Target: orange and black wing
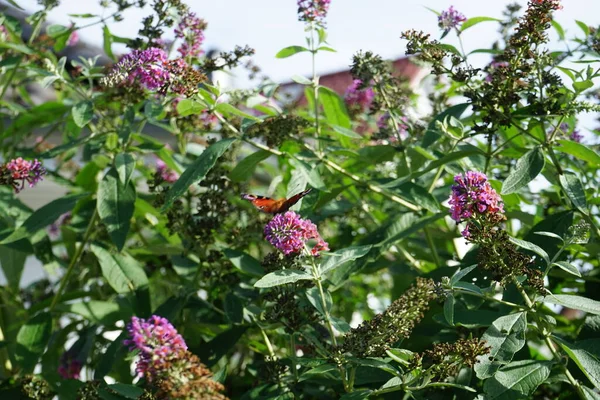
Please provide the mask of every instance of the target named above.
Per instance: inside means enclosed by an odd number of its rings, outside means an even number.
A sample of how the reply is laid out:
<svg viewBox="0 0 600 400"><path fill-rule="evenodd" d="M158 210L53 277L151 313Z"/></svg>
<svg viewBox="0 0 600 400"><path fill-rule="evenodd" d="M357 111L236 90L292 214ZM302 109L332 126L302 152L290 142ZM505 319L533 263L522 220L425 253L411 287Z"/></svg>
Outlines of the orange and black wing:
<svg viewBox="0 0 600 400"><path fill-rule="evenodd" d="M283 202L278 212L279 213L284 212L288 210L301 199L309 193L309 192L313 189L309 188L291 197Z"/></svg>

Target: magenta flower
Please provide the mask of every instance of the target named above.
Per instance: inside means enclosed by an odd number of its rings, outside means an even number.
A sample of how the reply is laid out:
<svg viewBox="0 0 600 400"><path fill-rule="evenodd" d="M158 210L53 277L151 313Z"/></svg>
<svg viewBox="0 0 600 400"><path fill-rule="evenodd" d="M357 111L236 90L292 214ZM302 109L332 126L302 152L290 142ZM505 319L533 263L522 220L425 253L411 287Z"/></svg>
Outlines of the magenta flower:
<svg viewBox="0 0 600 400"><path fill-rule="evenodd" d="M176 38L183 39L183 43L179 46L178 51L182 58L193 57L191 58L198 57L203 54L201 47L204 40L204 31L207 25L203 19L197 17L195 13L189 12L185 15L184 15L175 30L175 34Z"/></svg>
<svg viewBox="0 0 600 400"><path fill-rule="evenodd" d="M344 99L348 108L351 113L363 113L369 109L373 101L374 97L374 93L371 87L360 88L362 84L361 80L356 79L346 90Z"/></svg>
<svg viewBox="0 0 600 400"><path fill-rule="evenodd" d="M299 21L303 22L310 23L314 22L319 25L323 25L326 16L330 6L331 0L298 0L297 4L298 6L298 17Z"/></svg>
<svg viewBox="0 0 600 400"><path fill-rule="evenodd" d="M82 367L82 363L74 357L69 351L65 351L62 355L59 362L59 366L57 371L60 376L64 379L79 379Z"/></svg>
<svg viewBox="0 0 600 400"><path fill-rule="evenodd" d="M454 180L456 184L452 186L452 194L450 200L452 218L457 222L474 218L481 216L504 212L502 200L500 196L491 186L486 175L480 172L468 171L464 176L461 174L455 176Z"/></svg>
<svg viewBox="0 0 600 400"><path fill-rule="evenodd" d="M79 36L77 31L75 29L70 35L66 43L67 46L74 46L78 43L79 39Z"/></svg>
<svg viewBox="0 0 600 400"><path fill-rule="evenodd" d="M14 189L17 194L25 187L25 182L29 182L29 187L33 187L37 183L42 180L42 176L46 174L46 171L42 165L37 159L30 161L25 160L20 157L10 161L0 168L0 183L5 184L10 184Z"/></svg>
<svg viewBox="0 0 600 400"><path fill-rule="evenodd" d="M458 28L465 20L466 22L466 17L461 13L456 10L451 6L448 10L444 11L439 15L438 20L438 26L446 33L453 29Z"/></svg>
<svg viewBox="0 0 600 400"><path fill-rule="evenodd" d="M168 167L161 159L157 159L156 164L156 173L160 175L163 180L169 183L172 183L178 180L179 176L179 174L169 168Z"/></svg>
<svg viewBox="0 0 600 400"><path fill-rule="evenodd" d="M134 316L127 327L131 339L124 340L124 344L130 346L130 350L139 349L139 360L136 366L136 371L139 376L153 377L157 375L163 370L167 369L172 361L184 358L187 351L187 346L183 338L166 318L153 315L147 320L142 319Z"/></svg>
<svg viewBox="0 0 600 400"><path fill-rule="evenodd" d="M275 247L286 255L300 253L304 248L306 242L311 239L316 239L317 243L311 250L312 255L318 256L320 251L325 251L329 250L327 242L323 240L318 232L316 225L309 220L302 219L299 215L292 211L287 211L286 213L275 215L271 221L265 226L264 233L267 240Z"/></svg>
<svg viewBox="0 0 600 400"><path fill-rule="evenodd" d="M150 90L156 90L168 84L170 80L170 75L167 69L167 55L164 50L157 48L150 48L146 50L135 50L121 58L119 62L115 64L107 76L102 79L103 84L110 86L114 86L126 83L132 84L136 79L144 87Z"/></svg>

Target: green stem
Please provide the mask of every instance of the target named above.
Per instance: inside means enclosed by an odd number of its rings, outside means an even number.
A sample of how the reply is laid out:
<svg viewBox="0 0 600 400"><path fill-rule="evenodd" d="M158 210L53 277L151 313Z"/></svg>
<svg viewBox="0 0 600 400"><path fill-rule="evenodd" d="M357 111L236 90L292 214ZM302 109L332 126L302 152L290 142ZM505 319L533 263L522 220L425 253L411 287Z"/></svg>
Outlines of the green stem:
<svg viewBox="0 0 600 400"><path fill-rule="evenodd" d="M296 361L296 352L295 347L296 349L295 338L295 334L291 332L290 337L290 359L292 364L292 368L295 382L298 382L298 371Z"/></svg>
<svg viewBox="0 0 600 400"><path fill-rule="evenodd" d="M275 353L272 345L266 333L263 328L259 326L260 331L268 351L270 356L273 357L275 357Z"/></svg>
<svg viewBox="0 0 600 400"><path fill-rule="evenodd" d="M485 295L470 291L455 288L454 287L453 292L476 297L486 300L493 301L504 305L523 310L527 310L524 306L514 303L492 297L486 296Z"/></svg>
<svg viewBox="0 0 600 400"><path fill-rule="evenodd" d="M441 261L431 235L430 229L426 227L423 230L425 234L426 239L435 263L437 267L441 267Z"/></svg>
<svg viewBox="0 0 600 400"><path fill-rule="evenodd" d="M49 311L52 312L59 301L65 288L69 278L72 273L75 266L78 262L83 253L83 251L94 230L94 226L98 216L97 210L95 210L91 218L86 230L82 241L80 245L77 249L71 260L66 272L61 281L59 288L52 301L49 308Z"/></svg>
<svg viewBox="0 0 600 400"><path fill-rule="evenodd" d="M312 66L312 82L314 101L313 110L314 108L315 126L315 136L316 144L320 152L322 152L322 145L319 139L320 137L319 105L318 103L319 89L319 80L316 74L316 55L317 51L316 49L314 36L315 28L314 23L311 23L310 30L310 47Z"/></svg>

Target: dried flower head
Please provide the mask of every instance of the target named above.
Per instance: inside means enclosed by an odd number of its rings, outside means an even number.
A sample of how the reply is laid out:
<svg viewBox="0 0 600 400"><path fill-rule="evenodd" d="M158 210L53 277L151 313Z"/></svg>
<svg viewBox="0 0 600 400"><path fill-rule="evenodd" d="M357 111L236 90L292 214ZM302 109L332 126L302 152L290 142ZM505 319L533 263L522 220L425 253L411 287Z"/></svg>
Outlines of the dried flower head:
<svg viewBox="0 0 600 400"><path fill-rule="evenodd" d="M19 193L25 186L25 182L28 182L30 188L34 186L42 180L42 176L46 174L46 171L40 162L36 159L32 161L27 161L20 157L11 161L0 167L0 184L9 185L13 187L16 193Z"/></svg>
<svg viewBox="0 0 600 400"><path fill-rule="evenodd" d="M447 33L452 29L457 29L465 20L466 22L466 17L461 13L456 10L451 6L448 10L442 11L438 18L438 26L442 29Z"/></svg>
<svg viewBox="0 0 600 400"><path fill-rule="evenodd" d="M175 30L175 37L183 40L183 41L177 50L180 54L182 58L196 58L203 54L201 47L204 40L204 31L208 24L202 19L196 16L196 14L192 12L187 12L182 18Z"/></svg>
<svg viewBox="0 0 600 400"><path fill-rule="evenodd" d="M388 349L401 339L409 337L413 329L420 321L429 307L429 303L437 297L434 280L429 279L417 278L415 283L399 298L392 303L384 313L377 314L374 318L359 325L344 336L344 342L340 349L343 352L349 352L358 357L383 356Z"/></svg>
<svg viewBox="0 0 600 400"><path fill-rule="evenodd" d="M330 6L331 0L298 0L297 4L298 6L298 17L299 21L309 23L315 23L319 25L324 25L324 20L326 16Z"/></svg>
<svg viewBox="0 0 600 400"><path fill-rule="evenodd" d="M364 86L362 81L356 78L351 85L347 89L345 93L344 99L350 113L354 115L363 113L369 110L375 95L372 88L369 86Z"/></svg>
<svg viewBox="0 0 600 400"><path fill-rule="evenodd" d="M278 147L288 138L292 139L299 136L302 132L303 129L309 126L309 122L301 117L290 115L280 115L266 118L260 123L254 124L247 129L246 134L250 137L258 137L263 138L269 147Z"/></svg>
<svg viewBox="0 0 600 400"><path fill-rule="evenodd" d="M301 252L304 248L307 241L311 239L316 239L317 243L311 250L311 255L318 256L320 251L324 251L329 250L328 245L321 237L317 230L316 225L309 220L302 219L299 215L292 211L287 211L286 213L275 215L271 221L265 226L264 233L267 240L280 251L287 255Z"/></svg>

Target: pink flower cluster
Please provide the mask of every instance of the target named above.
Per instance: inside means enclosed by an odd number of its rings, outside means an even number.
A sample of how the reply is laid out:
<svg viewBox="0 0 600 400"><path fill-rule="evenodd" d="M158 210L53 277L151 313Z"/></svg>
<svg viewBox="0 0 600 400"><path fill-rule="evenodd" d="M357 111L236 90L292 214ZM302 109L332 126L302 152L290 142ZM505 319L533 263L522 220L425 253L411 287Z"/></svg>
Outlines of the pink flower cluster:
<svg viewBox="0 0 600 400"><path fill-rule="evenodd" d="M461 13L456 10L451 6L448 10L444 11L439 15L438 20L438 26L446 32L450 31L451 29L458 28L465 20L466 22L466 17Z"/></svg>
<svg viewBox="0 0 600 400"><path fill-rule="evenodd" d="M179 174L169 168L168 167L165 163L165 162L160 159L159 158L156 162L156 173L160 175L163 180L169 183L173 183L178 180L179 176Z"/></svg>
<svg viewBox="0 0 600 400"><path fill-rule="evenodd" d="M183 338L166 318L153 315L147 320L139 318L134 316L127 327L131 339L124 340L124 344L130 346L130 350L139 350L139 360L136 366L136 371L139 376L153 377L159 374L163 370L167 369L171 362L183 358L186 354L187 350L187 346Z"/></svg>
<svg viewBox="0 0 600 400"><path fill-rule="evenodd" d="M170 79L170 75L167 66L167 55L164 50L157 48L150 48L145 50L134 50L130 53L122 57L113 67L107 76L102 79L102 83L108 86L116 86L125 83L132 83L138 79L141 85L150 90L156 90L168 84Z"/></svg>
<svg viewBox="0 0 600 400"><path fill-rule="evenodd" d="M500 213L504 213L502 200L500 196L491 186L486 175L480 172L468 171L464 176L461 174L455 176L454 180L456 184L452 186L452 194L449 202L451 206L451 217L457 222L474 218L480 215L484 215Z"/></svg>
<svg viewBox="0 0 600 400"><path fill-rule="evenodd" d="M179 46L178 51L182 58L193 57L191 58L197 57L203 54L201 47L204 40L204 31L207 25L204 20L196 16L194 12L189 12L185 15L184 15L175 30L175 38L183 39L183 43Z"/></svg>
<svg viewBox="0 0 600 400"><path fill-rule="evenodd" d="M10 161L0 168L0 182L12 185L16 193L18 193L25 187L25 182L29 182L29 187L33 187L37 183L42 180L42 176L46 174L46 171L40 162L36 159L32 161L27 161L20 157Z"/></svg>
<svg viewBox="0 0 600 400"><path fill-rule="evenodd" d="M74 357L69 351L65 351L62 355L60 359L59 366L57 371L60 376L64 379L79 379L82 367L82 363Z"/></svg>
<svg viewBox="0 0 600 400"><path fill-rule="evenodd" d="M351 113L362 113L369 110L373 101L374 97L374 90L370 87L361 88L362 84L361 80L356 79L347 89L345 93L344 99L346 104L348 108Z"/></svg>
<svg viewBox="0 0 600 400"><path fill-rule="evenodd" d="M310 23L314 22L322 26L330 6L331 0L298 0L297 4L298 6L298 17L299 21L304 22Z"/></svg>
<svg viewBox="0 0 600 400"><path fill-rule="evenodd" d="M328 244L323 240L318 232L316 225L309 220L304 220L296 213L292 211L288 211L283 214L276 214L273 218L265 227L264 232L266 239L275 247L286 255L300 253L304 248L306 242L311 239L315 239L317 242L310 251L313 256L318 256L319 252L329 250Z"/></svg>

